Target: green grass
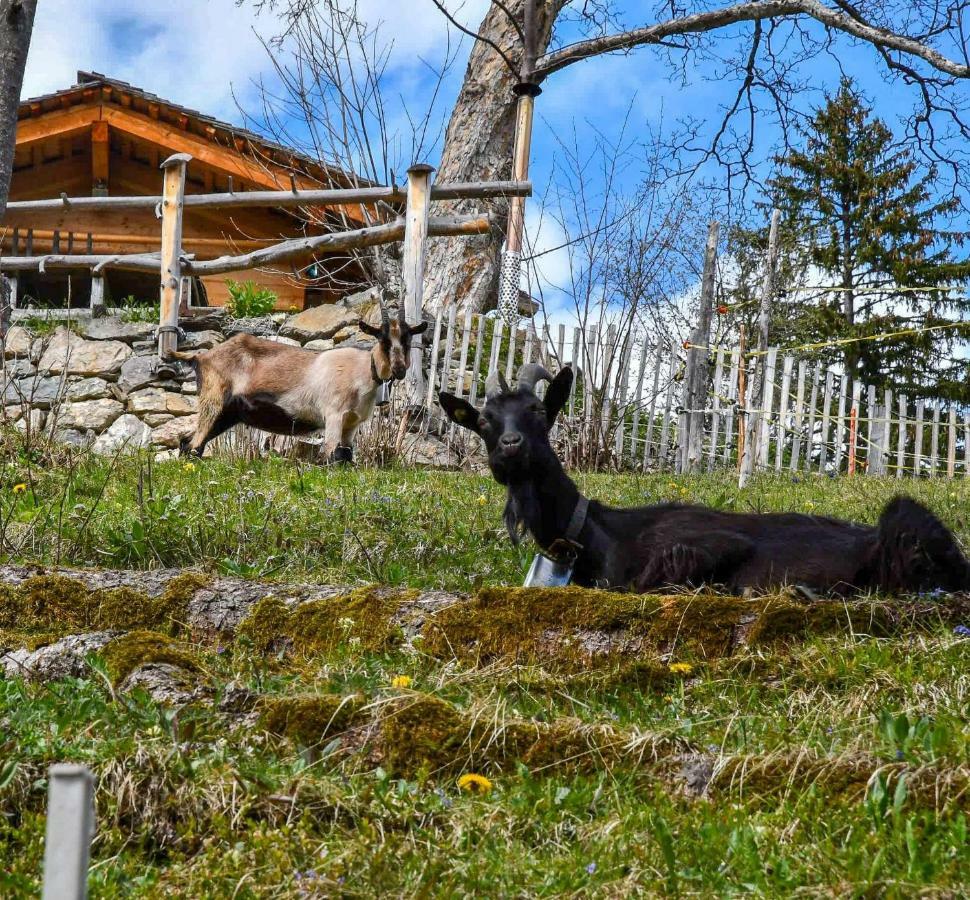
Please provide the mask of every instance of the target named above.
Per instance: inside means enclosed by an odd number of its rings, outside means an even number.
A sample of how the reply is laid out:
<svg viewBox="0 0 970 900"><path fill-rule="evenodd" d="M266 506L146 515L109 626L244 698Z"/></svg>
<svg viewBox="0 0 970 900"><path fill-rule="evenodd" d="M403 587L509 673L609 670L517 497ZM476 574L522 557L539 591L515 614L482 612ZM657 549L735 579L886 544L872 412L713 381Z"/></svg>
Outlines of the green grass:
<svg viewBox="0 0 970 900"><path fill-rule="evenodd" d="M703 663L656 688L560 677L503 663L479 668L410 651L370 652L348 642L323 653L261 653L246 639L194 649L213 698L173 714L137 692L116 696L103 661L92 659L90 677L39 684L0 678L0 896L33 896L42 860L46 767L57 760L83 761L97 773L98 834L94 841L90 891L94 897L501 896L965 896L969 891L970 641L929 619L890 640L850 634L816 637ZM302 469L287 461L170 463L63 456L55 460L12 453L0 467L0 530L5 558L115 567L192 566L250 576L461 589L521 581L532 548L512 548L500 525L503 493L488 477L423 471ZM231 685L266 700L318 693L359 696L369 712L428 694L497 731L518 720L610 726L631 742L613 757L564 758L561 765L475 764L495 785L486 795L461 791L456 780L465 768L397 770L388 761L409 751L409 742L389 748L378 740L364 752L352 737L290 738L269 734L257 711L246 717L219 712L219 701ZM965 482L765 477L739 493L728 475L685 478L590 475L578 478L590 495L619 504L684 498L736 509L798 509L873 522L883 502L900 488L927 502L967 541L970 536L970 486ZM708 798L689 797L678 785L676 752L704 753L725 773ZM844 775L860 765L875 776L859 785ZM408 689L391 686L403 674L412 679Z"/></svg>

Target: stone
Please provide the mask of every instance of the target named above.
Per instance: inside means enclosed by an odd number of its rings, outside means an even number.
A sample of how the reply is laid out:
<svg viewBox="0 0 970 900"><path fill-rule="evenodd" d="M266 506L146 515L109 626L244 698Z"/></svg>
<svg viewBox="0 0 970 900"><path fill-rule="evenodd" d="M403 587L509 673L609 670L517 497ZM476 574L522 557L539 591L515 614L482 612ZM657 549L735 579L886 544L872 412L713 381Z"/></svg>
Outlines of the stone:
<svg viewBox="0 0 970 900"><path fill-rule="evenodd" d="M177 417L152 430L151 441L153 445L168 448L177 448L182 438L190 437L194 433L197 421L197 416L193 415Z"/></svg>
<svg viewBox="0 0 970 900"><path fill-rule="evenodd" d="M64 396L67 385L62 378L54 377L30 377L19 381L8 382L4 388L2 400L4 404L27 402L40 409L48 409L55 403Z"/></svg>
<svg viewBox="0 0 970 900"><path fill-rule="evenodd" d="M183 383L181 386L181 393L188 395L197 395L198 389L197 381L193 379Z"/></svg>
<svg viewBox="0 0 970 900"><path fill-rule="evenodd" d="M123 449L133 450L146 446L151 438L151 428L135 416L130 414L123 414L112 423L110 427L97 438L92 445L93 452L106 455L111 455Z"/></svg>
<svg viewBox="0 0 970 900"><path fill-rule="evenodd" d="M247 317L229 320L224 327L224 331L228 334L244 333L267 337L277 333L277 326L270 316L264 317Z"/></svg>
<svg viewBox="0 0 970 900"><path fill-rule="evenodd" d="M316 351L326 351L334 348L334 341L330 339L316 339L309 341L303 345L304 349Z"/></svg>
<svg viewBox="0 0 970 900"><path fill-rule="evenodd" d="M53 436L54 440L58 443L67 445L82 449L88 448L92 442L93 437L88 434L76 429L55 429Z"/></svg>
<svg viewBox="0 0 970 900"><path fill-rule="evenodd" d="M442 468L458 468L461 462L457 454L451 450L442 442L430 436L408 435L405 440L402 449L403 458L410 464Z"/></svg>
<svg viewBox="0 0 970 900"><path fill-rule="evenodd" d="M23 414L23 407L19 405L4 406L0 415L0 422L11 423L20 419Z"/></svg>
<svg viewBox="0 0 970 900"><path fill-rule="evenodd" d="M152 353L157 345L156 341L152 340L147 340L143 341L136 341L132 342L131 347L136 354L148 354Z"/></svg>
<svg viewBox="0 0 970 900"><path fill-rule="evenodd" d="M154 428L167 422L176 417L174 415L166 413L149 413L142 416L142 420L149 426Z"/></svg>
<svg viewBox="0 0 970 900"><path fill-rule="evenodd" d="M274 335L268 337L269 340L283 345L301 347L302 345L300 341L280 335Z"/></svg>
<svg viewBox="0 0 970 900"><path fill-rule="evenodd" d="M334 344L338 345L357 337L359 334L358 328L349 326L341 329L336 333L334 334L332 339Z"/></svg>
<svg viewBox="0 0 970 900"><path fill-rule="evenodd" d="M199 331L186 332L179 342L179 350L190 350L211 349L224 341L225 339L221 332L212 330L203 330Z"/></svg>
<svg viewBox="0 0 970 900"><path fill-rule="evenodd" d="M22 415L15 423L15 427L22 433L26 433L29 427L30 433L38 433L44 426L46 419L46 413L40 409L32 408L26 415Z"/></svg>
<svg viewBox="0 0 970 900"><path fill-rule="evenodd" d="M97 433L102 432L116 420L124 411L124 406L119 402L113 399L101 399L76 402L66 402L60 408L56 417L57 427L66 429L75 428L82 430L92 430Z"/></svg>
<svg viewBox="0 0 970 900"><path fill-rule="evenodd" d="M346 306L342 301L334 304L323 305L305 310L287 319L279 331L282 335L304 341L329 338L348 325L355 324L360 317L359 310Z"/></svg>
<svg viewBox="0 0 970 900"><path fill-rule="evenodd" d="M154 413L168 413L174 415L187 415L195 412L197 407L197 400L193 397L155 387L148 387L128 394L128 411L135 414Z"/></svg>
<svg viewBox="0 0 970 900"><path fill-rule="evenodd" d="M89 656L102 650L107 643L120 633L116 631L103 631L69 636L32 651L27 649L8 650L5 654L0 654L0 664L8 677L25 677L42 681L58 679L85 677L91 675L87 660Z"/></svg>
<svg viewBox="0 0 970 900"><path fill-rule="evenodd" d="M117 373L121 370L123 364L132 354L132 350L124 343L112 340L89 341L72 334L67 328L59 327L54 333L47 345L39 362L39 370L56 374L64 372L76 375L101 375Z"/></svg>
<svg viewBox="0 0 970 900"><path fill-rule="evenodd" d="M90 377L68 384L67 399L71 401L79 401L112 397L112 385L102 378Z"/></svg>
<svg viewBox="0 0 970 900"><path fill-rule="evenodd" d="M33 338L29 331L20 326L13 326L7 331L4 347L4 358L9 359L15 357L28 357L30 353L33 340Z"/></svg>
<svg viewBox="0 0 970 900"><path fill-rule="evenodd" d="M179 324L186 331L198 331L221 328L227 316L226 309L219 307L212 307L201 313L197 312L190 316L181 317Z"/></svg>
<svg viewBox="0 0 970 900"><path fill-rule="evenodd" d="M126 322L118 317L105 317L83 320L80 324L80 331L82 336L91 340L96 340L100 341L109 340L121 341L129 344L135 341L142 341L151 338L158 323L152 322Z"/></svg>
<svg viewBox="0 0 970 900"><path fill-rule="evenodd" d="M7 380L27 378L36 374L36 367L29 358L8 359L3 366L2 375L5 375ZM0 378L0 384L4 380Z"/></svg>
<svg viewBox="0 0 970 900"><path fill-rule="evenodd" d="M129 393L153 382L158 360L157 355L145 355L143 356L133 356L125 361L122 365L118 381L118 385L124 393Z"/></svg>

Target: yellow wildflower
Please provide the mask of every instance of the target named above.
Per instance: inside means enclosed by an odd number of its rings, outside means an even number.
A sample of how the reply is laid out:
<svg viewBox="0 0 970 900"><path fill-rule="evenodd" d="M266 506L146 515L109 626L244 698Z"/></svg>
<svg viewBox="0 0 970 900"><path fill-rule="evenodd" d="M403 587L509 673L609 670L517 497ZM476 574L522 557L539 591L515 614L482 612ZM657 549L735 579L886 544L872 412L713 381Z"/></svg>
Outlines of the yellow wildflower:
<svg viewBox="0 0 970 900"><path fill-rule="evenodd" d="M410 687L412 683L411 677L407 675L396 675L391 682L391 686L396 689L406 689Z"/></svg>
<svg viewBox="0 0 970 900"><path fill-rule="evenodd" d="M187 462L183 464L183 470L187 472L191 472L195 471L195 464L191 462Z"/></svg>
<svg viewBox="0 0 970 900"><path fill-rule="evenodd" d="M807 501L806 504L806 508L810 510L815 508L815 503L811 501Z"/></svg>
<svg viewBox="0 0 970 900"><path fill-rule="evenodd" d="M463 790L473 793L477 793L486 794L490 792L493 786L492 782L486 777L479 774L470 773L461 776L458 780L458 787Z"/></svg>
<svg viewBox="0 0 970 900"><path fill-rule="evenodd" d="M14 485L12 490L14 494L18 494L26 492L27 488L27 483L19 483Z"/></svg>
<svg viewBox="0 0 970 900"><path fill-rule="evenodd" d="M669 665L669 670L671 673L688 675L694 670L691 664L684 662L677 662Z"/></svg>
<svg viewBox="0 0 970 900"><path fill-rule="evenodd" d="M679 487L677 483L672 481L668 483L670 488L675 490Z"/></svg>
<svg viewBox="0 0 970 900"><path fill-rule="evenodd" d="M478 497L478 501L479 505L483 506L487 504L487 499L485 495L481 493Z"/></svg>

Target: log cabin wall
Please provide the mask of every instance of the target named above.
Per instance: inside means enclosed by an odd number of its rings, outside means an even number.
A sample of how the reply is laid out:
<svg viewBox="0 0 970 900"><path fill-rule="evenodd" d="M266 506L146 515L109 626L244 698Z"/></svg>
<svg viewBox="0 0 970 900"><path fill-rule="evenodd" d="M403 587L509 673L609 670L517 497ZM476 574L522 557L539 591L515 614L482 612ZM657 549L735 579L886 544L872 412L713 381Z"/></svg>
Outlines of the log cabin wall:
<svg viewBox="0 0 970 900"><path fill-rule="evenodd" d="M198 193L311 187L347 186L353 180L290 150L126 84L95 73L79 72L77 86L21 103L10 200L24 200L97 195L160 195L161 186L160 162L173 153L184 152L193 155L187 171L186 193ZM151 212L136 211L84 213L65 207L57 212L31 215L8 212L0 230L0 252L5 254L158 252L161 225ZM312 224L292 210L242 209L227 212L186 209L183 225L183 249L201 260L249 251L305 234L324 234L338 210L314 210ZM277 293L277 309L290 311L330 302L361 287L360 272L345 259L320 259L319 271L340 271L340 287L323 287L302 272L252 270L236 273L231 280L255 282ZM89 304L90 272L23 273L17 288L22 305L29 297L46 306ZM107 300L116 303L131 295L138 300L157 302L159 280L149 275L111 270L106 276ZM197 303L203 290L209 304L222 307L229 297L226 276L204 277L195 290Z"/></svg>

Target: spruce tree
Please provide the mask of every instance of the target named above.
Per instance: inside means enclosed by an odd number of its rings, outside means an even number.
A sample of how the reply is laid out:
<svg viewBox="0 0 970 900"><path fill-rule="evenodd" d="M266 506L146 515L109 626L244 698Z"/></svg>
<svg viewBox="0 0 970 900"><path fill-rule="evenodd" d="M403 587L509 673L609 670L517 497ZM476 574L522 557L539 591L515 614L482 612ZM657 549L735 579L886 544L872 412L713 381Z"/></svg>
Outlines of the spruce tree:
<svg viewBox="0 0 970 900"><path fill-rule="evenodd" d="M917 332L888 339L847 343L818 351L825 360L842 363L847 373L877 387L889 387L913 396L934 395L970 402L966 348L970 325L924 330L968 319L970 304L961 285L970 276L970 262L955 257L967 234L942 228L956 211L957 198L938 198L934 190L937 173L932 169L919 171L909 149L900 145L884 122L874 116L850 80L844 78L838 91L816 112L802 132L803 145L776 158L776 173L769 181L769 197L783 213L783 252L782 281L790 289L776 308L786 341L823 342L903 331ZM816 291L809 286L821 283L836 290ZM753 234L745 242L750 250Z"/></svg>

